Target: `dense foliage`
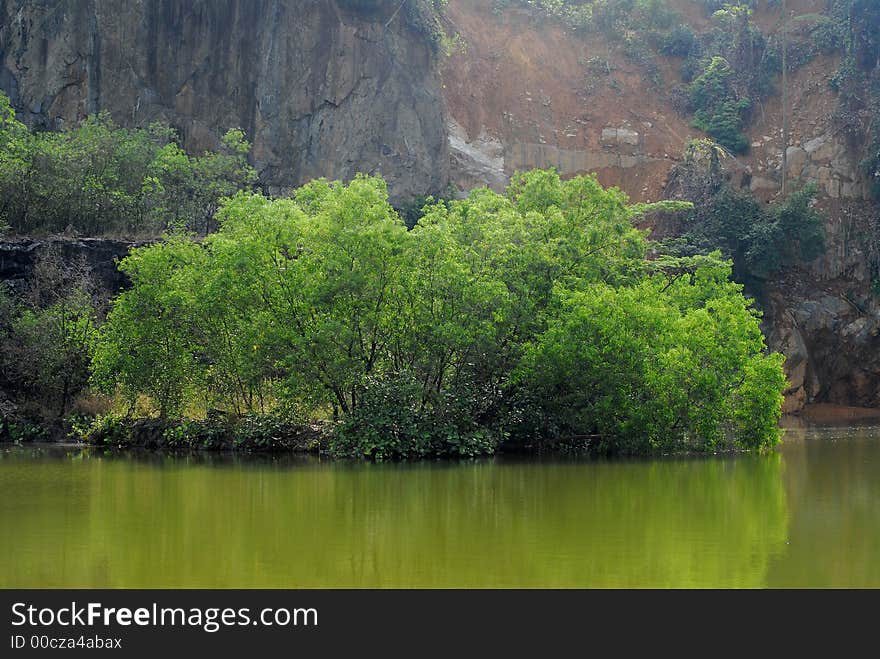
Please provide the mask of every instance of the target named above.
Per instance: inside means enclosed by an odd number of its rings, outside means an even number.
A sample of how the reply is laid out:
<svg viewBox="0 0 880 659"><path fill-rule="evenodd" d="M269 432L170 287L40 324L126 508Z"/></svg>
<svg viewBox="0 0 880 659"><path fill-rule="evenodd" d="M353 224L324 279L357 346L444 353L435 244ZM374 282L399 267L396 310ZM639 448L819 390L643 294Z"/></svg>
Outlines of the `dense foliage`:
<svg viewBox="0 0 880 659"><path fill-rule="evenodd" d="M781 355L763 356L764 343L755 316L744 302L741 286L730 281L730 267L710 259L687 268L677 261L668 272L658 263L659 272L630 287L595 286L579 292L560 291L557 311L548 321L548 328L532 347L518 374L535 404L529 411L542 436L583 435L594 438L600 449L632 452L688 446L714 448L723 443L725 429L733 427L739 445L757 448L768 444L768 431L776 425L784 384Z"/></svg>
<svg viewBox="0 0 880 659"><path fill-rule="evenodd" d="M292 199L272 199L244 192L222 204L219 231L200 242L181 236L136 250L120 264L134 285L117 299L95 347L93 383L143 411L152 407L162 418L178 418L220 409L237 415L272 412L286 417L339 419L331 444L334 454L378 459L488 453L508 442L535 445L584 437L598 451L635 453L661 449L716 448L724 439L743 447L769 446L776 442L783 378L779 355L766 355L756 313L729 278L730 266L715 257L648 261L646 236L631 225L634 215L647 209L628 206L622 192L603 189L591 176L562 181L552 170L517 175L504 196L481 188L462 201L429 203L412 231L389 205L384 180L360 176L347 185L317 180L297 190Z"/></svg>
<svg viewBox="0 0 880 659"><path fill-rule="evenodd" d="M727 61L720 57L714 57L707 68L692 84L690 90L690 100L695 109L694 125L704 131L718 143L737 153L742 153L748 150L749 145L748 140L743 133L743 116L750 108L750 100L746 98L738 98L732 86L733 70Z"/></svg>
<svg viewBox="0 0 880 659"><path fill-rule="evenodd" d="M784 267L811 261L824 251L824 218L813 205L816 189L814 184L809 184L789 194L785 200L771 204L763 204L746 191L733 187L725 177L720 162L728 154L708 140L695 140L688 146L684 161L672 171L670 190L676 196L690 200L695 204L689 212L671 218L673 226L661 221L661 231L681 237L667 246L672 252L683 255L706 254L719 250L734 263L736 279L758 292L761 282Z"/></svg>
<svg viewBox="0 0 880 659"><path fill-rule="evenodd" d="M70 412L76 399L88 387L91 350L97 327L97 317L88 269L82 262L65 262L58 253L49 252L37 263L34 273L23 294L14 296L0 286L0 403L4 394L16 402L22 415L33 419L57 422Z"/></svg>
<svg viewBox="0 0 880 659"><path fill-rule="evenodd" d="M87 235L156 236L167 230L181 228L206 234L221 198L254 185L256 173L247 163L248 144L240 130L231 130L223 137L221 150L190 157L178 144L173 130L157 123L145 129L125 129L117 127L107 114L89 117L78 127L60 132L32 132L16 119L7 97L0 92L0 227L19 234L74 232Z"/></svg>

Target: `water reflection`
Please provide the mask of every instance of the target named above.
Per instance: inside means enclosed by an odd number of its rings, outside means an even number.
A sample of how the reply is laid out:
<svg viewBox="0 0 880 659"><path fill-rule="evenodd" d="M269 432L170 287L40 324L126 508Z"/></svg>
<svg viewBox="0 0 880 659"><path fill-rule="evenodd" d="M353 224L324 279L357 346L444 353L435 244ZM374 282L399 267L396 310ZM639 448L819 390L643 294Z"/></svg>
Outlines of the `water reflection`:
<svg viewBox="0 0 880 659"><path fill-rule="evenodd" d="M880 585L880 574L872 559L880 554L880 521L870 512L880 509L880 492L874 478L880 459L880 440L862 431L839 437L805 430L801 439L792 433L781 451L774 455L607 462L530 462L503 460L407 465L338 465L311 459L106 454L81 448L0 449L0 587L759 587L767 585Z"/></svg>
<svg viewBox="0 0 880 659"><path fill-rule="evenodd" d="M790 509L790 541L785 556L771 562L767 579L771 587L880 587L880 437L880 428L872 423L856 427L806 427L798 434L789 433L782 449L785 466L785 481Z"/></svg>

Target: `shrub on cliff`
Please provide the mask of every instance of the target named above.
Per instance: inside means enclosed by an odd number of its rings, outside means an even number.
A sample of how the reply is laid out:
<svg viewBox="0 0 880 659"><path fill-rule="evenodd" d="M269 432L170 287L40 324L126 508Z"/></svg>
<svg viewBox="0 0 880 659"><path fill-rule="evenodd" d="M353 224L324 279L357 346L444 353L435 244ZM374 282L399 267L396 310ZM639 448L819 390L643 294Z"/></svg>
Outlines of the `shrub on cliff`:
<svg viewBox="0 0 880 659"><path fill-rule="evenodd" d="M752 105L748 98L738 98L732 86L733 70L726 60L720 57L715 57L705 71L692 83L690 90L691 102L694 108L694 125L708 134L719 143L735 153L743 153L748 150L749 144L743 132L744 123L743 118Z"/></svg>
<svg viewBox="0 0 880 659"><path fill-rule="evenodd" d="M71 231L84 235L157 236L168 230L184 229L204 234L213 228L211 223L220 199L253 186L257 176L246 160L250 146L240 130L231 130L223 137L219 150L198 156L187 155L178 144L173 129L156 123L145 129L126 129L118 127L106 113L90 117L77 127L59 132L31 132L16 119L6 96L0 93L0 223L16 234L44 234Z"/></svg>
<svg viewBox="0 0 880 659"><path fill-rule="evenodd" d="M661 230L682 237L677 253L690 254L706 254L719 249L725 258L732 259L737 280L752 286L785 267L811 261L824 251L824 219L813 203L816 193L815 184L809 184L789 194L785 200L767 205L761 203L748 192L734 188L725 178L720 161L725 151L708 140L696 140L689 145L683 162L674 169L670 177L676 196L693 202L693 208L686 214L679 215L679 226L661 226Z"/></svg>

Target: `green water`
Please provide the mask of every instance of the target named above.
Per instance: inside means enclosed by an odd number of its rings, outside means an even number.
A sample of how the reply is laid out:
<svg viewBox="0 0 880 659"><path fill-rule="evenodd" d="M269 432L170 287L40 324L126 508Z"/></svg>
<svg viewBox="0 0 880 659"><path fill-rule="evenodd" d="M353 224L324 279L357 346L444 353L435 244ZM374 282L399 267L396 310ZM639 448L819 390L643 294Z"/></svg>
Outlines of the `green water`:
<svg viewBox="0 0 880 659"><path fill-rule="evenodd" d="M794 430L776 455L630 461L533 461L491 460L454 464L352 465L266 460L112 456L76 448L1 448L0 458L0 587L880 587L880 428Z"/></svg>

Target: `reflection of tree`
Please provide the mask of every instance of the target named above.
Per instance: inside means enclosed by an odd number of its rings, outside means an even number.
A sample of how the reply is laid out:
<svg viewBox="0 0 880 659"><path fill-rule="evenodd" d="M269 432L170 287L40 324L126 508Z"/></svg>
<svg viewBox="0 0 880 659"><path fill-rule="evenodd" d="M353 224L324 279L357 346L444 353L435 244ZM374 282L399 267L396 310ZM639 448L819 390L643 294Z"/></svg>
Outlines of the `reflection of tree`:
<svg viewBox="0 0 880 659"><path fill-rule="evenodd" d="M7 560L0 564L0 583L7 587L51 585L113 587L234 586L246 587L353 586L693 587L762 586L770 558L785 548L787 513L779 456L575 464L515 464L307 466L290 469L268 464L209 466L171 459L162 464L129 460L86 459L80 465L64 465L76 487L57 487L58 474L36 463L5 461L0 468L26 470L32 506L0 491L8 505L0 507L0 526L19 531L0 543ZM15 522L28 516L34 523Z"/></svg>

